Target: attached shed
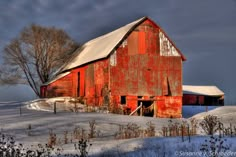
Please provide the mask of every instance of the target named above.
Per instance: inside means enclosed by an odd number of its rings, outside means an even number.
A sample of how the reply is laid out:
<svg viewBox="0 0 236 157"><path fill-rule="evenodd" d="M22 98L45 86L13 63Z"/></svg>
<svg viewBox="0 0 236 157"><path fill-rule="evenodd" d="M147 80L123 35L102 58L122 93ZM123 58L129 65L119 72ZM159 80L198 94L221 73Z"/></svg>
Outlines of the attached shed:
<svg viewBox="0 0 236 157"><path fill-rule="evenodd" d="M187 85L183 85L183 105L194 105L211 106L223 106L224 104L224 94L220 89L215 86L197 86Z"/></svg>
<svg viewBox="0 0 236 157"><path fill-rule="evenodd" d="M76 51L70 59L59 70L58 75L49 82L41 87L41 97L48 97L62 96L81 97L85 99L88 105L94 105L98 106L107 105L114 107L121 107L129 113L132 112L141 105L144 111L147 111L148 115L162 117L182 117L182 62L186 60L183 55L162 29L148 17L143 17L116 30L104 35L89 41Z"/></svg>

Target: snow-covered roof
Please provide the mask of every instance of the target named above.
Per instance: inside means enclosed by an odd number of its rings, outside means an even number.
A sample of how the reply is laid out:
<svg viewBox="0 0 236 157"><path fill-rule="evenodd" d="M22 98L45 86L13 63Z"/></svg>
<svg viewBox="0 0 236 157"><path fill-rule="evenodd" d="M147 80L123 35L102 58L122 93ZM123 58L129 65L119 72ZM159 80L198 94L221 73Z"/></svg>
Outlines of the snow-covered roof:
<svg viewBox="0 0 236 157"><path fill-rule="evenodd" d="M198 95L213 96L223 96L224 94L220 89L215 86L199 86L187 85L183 85L183 94L193 94Z"/></svg>
<svg viewBox="0 0 236 157"><path fill-rule="evenodd" d="M62 72L63 71L71 69L90 62L107 57L114 49L125 37L129 32L133 30L134 26L135 27L146 19L148 18L146 16L124 26L109 33L91 40L86 43L76 51L74 56L66 63L60 71Z"/></svg>
<svg viewBox="0 0 236 157"><path fill-rule="evenodd" d="M72 72L67 72L63 73L56 75L57 76L53 78L53 79L48 82L47 82L42 85L48 85L54 82L59 79L60 79L65 76L71 73Z"/></svg>
<svg viewBox="0 0 236 157"><path fill-rule="evenodd" d="M91 40L87 42L78 49L77 49L73 55L58 71L58 73L60 73L77 67L87 63L101 59L108 57L108 56L119 44L123 42L124 39L126 39L127 35L131 32L140 24L147 19L151 20L147 17L143 17L139 19L122 27L115 30L109 33ZM185 58L178 49L178 54L179 52L184 61L186 59Z"/></svg>

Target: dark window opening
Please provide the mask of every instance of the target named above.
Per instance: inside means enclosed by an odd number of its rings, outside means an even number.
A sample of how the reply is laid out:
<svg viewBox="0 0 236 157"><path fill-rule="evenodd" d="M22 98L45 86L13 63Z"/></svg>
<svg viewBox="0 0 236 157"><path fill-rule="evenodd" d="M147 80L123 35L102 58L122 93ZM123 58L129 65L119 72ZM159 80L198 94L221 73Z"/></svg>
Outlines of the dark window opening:
<svg viewBox="0 0 236 157"><path fill-rule="evenodd" d="M171 92L169 80L167 78L167 90L168 90L166 95L164 96L171 96L173 94Z"/></svg>
<svg viewBox="0 0 236 157"><path fill-rule="evenodd" d="M197 96L197 100L196 104L200 105L198 104L200 104L199 101L199 96Z"/></svg>
<svg viewBox="0 0 236 157"><path fill-rule="evenodd" d="M120 99L121 104L126 104L126 96L121 96Z"/></svg>
<svg viewBox="0 0 236 157"><path fill-rule="evenodd" d="M219 105L224 105L224 99L219 99Z"/></svg>
<svg viewBox="0 0 236 157"><path fill-rule="evenodd" d="M138 99L142 99L143 96L137 96Z"/></svg>
<svg viewBox="0 0 236 157"><path fill-rule="evenodd" d="M78 80L77 85L77 95L79 98L80 94L80 72L78 72L78 78L77 82Z"/></svg>
<svg viewBox="0 0 236 157"><path fill-rule="evenodd" d="M138 100L138 105L139 107L142 103L142 110L139 110L137 111L138 115L141 115L141 111L142 111L142 115L144 116L153 117L154 113L154 108L153 104L154 106L154 101L142 100Z"/></svg>
<svg viewBox="0 0 236 157"><path fill-rule="evenodd" d="M142 96L137 96L138 99L142 99L144 97ZM141 102L142 101L138 100L138 106L140 106Z"/></svg>
<svg viewBox="0 0 236 157"><path fill-rule="evenodd" d="M224 101L222 99L221 102L219 97L215 97L205 96L204 100L205 104L206 105L211 106L224 105L224 103L223 105Z"/></svg>

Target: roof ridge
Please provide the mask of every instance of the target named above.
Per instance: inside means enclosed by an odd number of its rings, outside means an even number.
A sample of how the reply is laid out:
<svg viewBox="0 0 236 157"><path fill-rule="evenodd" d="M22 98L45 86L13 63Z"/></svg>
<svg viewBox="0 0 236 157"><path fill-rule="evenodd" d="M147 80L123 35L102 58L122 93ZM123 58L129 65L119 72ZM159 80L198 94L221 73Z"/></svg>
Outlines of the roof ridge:
<svg viewBox="0 0 236 157"><path fill-rule="evenodd" d="M62 66L61 70L58 71L58 74L63 72L74 68L90 62L93 61L103 58L107 57L119 43L123 41L127 35L129 33L134 29L141 23L145 20L147 19L146 15L145 17L139 18L139 19L120 27L117 29L113 30L113 31L100 36L90 40L85 43L73 53L73 57L72 57ZM84 52L83 50L87 47L88 50L90 46L94 46L96 43L97 42L101 41L100 42L106 38L111 38L111 36L117 37L116 38L116 40L111 44L109 44L113 46L104 45L103 49L107 48L106 49L106 54L97 54L91 55L91 59L85 57L85 59L86 61L76 64L78 65L73 65L74 62L75 64L76 59L81 58L89 53L93 53L91 51L89 52ZM95 58L97 57L93 57L97 55L99 57ZM68 64L71 62L73 62L72 64ZM121 31L121 33L118 32Z"/></svg>
<svg viewBox="0 0 236 157"><path fill-rule="evenodd" d="M83 44L80 48L76 49L75 51L70 58L66 61L64 65L62 65L59 69L57 73L58 74L62 73L91 62L108 57L127 37L133 30L143 22L146 20L149 20L165 34L168 39L174 46L182 58L182 60L186 60L185 58L178 48L173 43L166 34L164 30L162 30L160 26L159 26L148 17L144 15L144 17L138 19L132 22L118 28L110 32L100 36L92 39Z"/></svg>
<svg viewBox="0 0 236 157"><path fill-rule="evenodd" d="M118 29L116 29L112 31L99 36L92 39L84 43L83 45L90 44L90 41L92 43L97 40L101 38L102 38L106 37L115 32L127 26L132 24L133 23L137 22L138 21L142 21L147 18L146 15L145 17L139 18L139 19L127 24L117 28Z"/></svg>

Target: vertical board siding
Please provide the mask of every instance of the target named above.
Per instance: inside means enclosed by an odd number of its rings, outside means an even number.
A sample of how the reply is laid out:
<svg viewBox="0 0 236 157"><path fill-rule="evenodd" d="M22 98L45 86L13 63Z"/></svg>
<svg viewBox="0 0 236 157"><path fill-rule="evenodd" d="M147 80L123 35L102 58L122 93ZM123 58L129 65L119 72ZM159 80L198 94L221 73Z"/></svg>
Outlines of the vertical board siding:
<svg viewBox="0 0 236 157"><path fill-rule="evenodd" d="M172 97L166 96L161 96L156 98L160 101L157 101L157 115L158 117L167 118L165 117L172 118L178 118L182 117L182 97L180 96L174 96L176 97L170 96Z"/></svg>
<svg viewBox="0 0 236 157"><path fill-rule="evenodd" d="M117 65L111 68L111 90L112 94L119 95L126 95L128 100L127 101L127 105L131 108L132 112L137 106L137 96L158 96L157 99L163 99L163 104L159 106L160 109L157 116L164 117L181 117L182 99L182 61L180 56L160 56L159 29L147 20L139 26L129 35L127 40L128 46L126 47L119 47L117 50ZM168 94L168 84L171 92L171 96L164 96Z"/></svg>
<svg viewBox="0 0 236 157"><path fill-rule="evenodd" d="M146 36L145 32L139 32L138 35L138 41L139 39L138 44L138 53L141 54L145 54L146 52L146 43L145 39L146 41Z"/></svg>
<svg viewBox="0 0 236 157"><path fill-rule="evenodd" d="M74 97L78 97L86 95L85 94L85 67L80 67L82 68L79 68L72 70L73 80L73 87L74 87L72 92ZM80 73L80 82L79 82L78 81L78 73ZM79 85L80 88L80 93L77 92L77 89ZM78 84L80 85L77 84L80 83Z"/></svg>
<svg viewBox="0 0 236 157"><path fill-rule="evenodd" d="M130 55L134 55L138 53L138 49L139 51L137 44L138 46L139 39L138 41L139 37L139 32L133 31L135 32L132 32L128 38L128 54Z"/></svg>
<svg viewBox="0 0 236 157"><path fill-rule="evenodd" d="M73 96L72 93L73 86L72 85L72 75L71 73L61 78L56 81L51 83L52 84L47 85L46 89L47 89L46 93L46 97L52 97L69 96Z"/></svg>

